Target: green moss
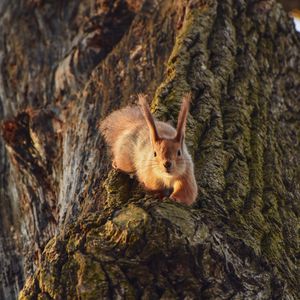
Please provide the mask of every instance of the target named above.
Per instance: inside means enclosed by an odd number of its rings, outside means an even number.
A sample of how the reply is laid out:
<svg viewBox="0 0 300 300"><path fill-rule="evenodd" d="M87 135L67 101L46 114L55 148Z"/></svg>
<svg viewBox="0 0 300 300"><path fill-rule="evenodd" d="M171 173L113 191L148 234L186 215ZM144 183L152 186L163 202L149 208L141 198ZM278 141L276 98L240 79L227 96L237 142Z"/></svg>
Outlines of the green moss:
<svg viewBox="0 0 300 300"><path fill-rule="evenodd" d="M126 203L130 197L128 196L131 194L133 186L134 185L136 184L128 175L115 170L111 170L107 178L104 182L103 185L107 193L107 198L106 207L116 207L124 205L124 203Z"/></svg>
<svg viewBox="0 0 300 300"><path fill-rule="evenodd" d="M55 237L49 241L44 250L43 255L42 267L38 274L38 280L40 289L44 292L48 293L50 297L54 299L58 299L62 293L62 288L59 283L59 279L57 275L60 271L61 264L63 263L63 258L60 252L63 247L64 249L64 244L61 240Z"/></svg>
<svg viewBox="0 0 300 300"><path fill-rule="evenodd" d="M283 237L280 231L279 231L274 228L273 227L270 231L265 234L263 238L261 243L261 247L263 255L269 259L273 264L278 266L281 264L279 264L281 260L283 252Z"/></svg>
<svg viewBox="0 0 300 300"><path fill-rule="evenodd" d="M103 249L105 248L105 244L103 242L102 235L102 231L100 228L97 228L90 230L87 234L84 248L86 253L89 254L93 255L96 259L101 260L106 260L103 256Z"/></svg>
<svg viewBox="0 0 300 300"><path fill-rule="evenodd" d="M47 267L41 269L39 275L39 285L42 291L47 291L52 298L57 299L57 298L60 294L60 291L57 291L58 284L58 280L56 272L53 272L53 270L49 270ZM50 269L52 267L50 263L49 265Z"/></svg>
<svg viewBox="0 0 300 300"><path fill-rule="evenodd" d="M90 257L86 255L81 254L80 252L76 252L75 259L79 266L77 273L77 277L78 279L76 287L77 295L79 299L87 300L104 299L109 297L109 288L107 284L107 278L105 272L102 267L101 264Z"/></svg>
<svg viewBox="0 0 300 300"><path fill-rule="evenodd" d="M255 246L251 245L256 248L257 248L259 244L259 242L262 239L266 229L266 223L264 218L259 208L260 207L257 208L247 212L247 214L244 214L243 218L244 218L246 226L248 227L244 229L247 230L249 235L251 236L251 240L256 244Z"/></svg>
<svg viewBox="0 0 300 300"><path fill-rule="evenodd" d="M52 299L48 294L44 293L40 293L37 298L39 300L52 300Z"/></svg>
<svg viewBox="0 0 300 300"><path fill-rule="evenodd" d="M275 191L266 191L264 194L264 209L263 209L265 217L268 221L269 222L274 223L280 226L282 225L282 223L279 212L278 202L277 195L273 192Z"/></svg>
<svg viewBox="0 0 300 300"><path fill-rule="evenodd" d="M161 217L166 221L166 220L172 224L175 224L184 235L191 238L195 237L195 224L199 220L195 217L194 220L191 216L191 210L185 206L179 204L175 204L171 202L163 202L155 207L155 214ZM208 233L208 229L206 226L202 226L197 233L197 240L201 239L206 240Z"/></svg>
<svg viewBox="0 0 300 300"><path fill-rule="evenodd" d="M159 118L165 119L170 117L170 113L173 109L173 103L177 103L176 111L179 111L179 104L184 94L191 91L191 84L187 81L190 77L186 72L190 72L189 67L192 62L192 58L193 52L190 48L194 46L199 51L200 47L203 52L207 48L203 46L208 35L208 31L203 29L207 27L208 24L212 24L213 20L210 15L214 10L209 9L206 5L201 7L195 8L187 11L183 25L180 31L176 37L176 41L169 59L167 65L166 77L157 90L152 105L153 110ZM161 95L167 93L167 97L164 102L162 102ZM200 33L202 38L202 39L198 41Z"/></svg>
<svg viewBox="0 0 300 300"><path fill-rule="evenodd" d="M66 249L67 252L69 253L73 253L80 248L81 244L82 246L84 236L81 234L75 234L75 235L70 237L67 244Z"/></svg>
<svg viewBox="0 0 300 300"><path fill-rule="evenodd" d="M148 225L150 220L148 215L143 209L136 206L130 203L128 206L124 208L117 212L114 218L106 223L103 227L102 235L104 239L112 245L117 246L119 251L125 251L127 256L130 256L134 253L135 249L139 249L142 243L141 236L143 236L145 229Z"/></svg>
<svg viewBox="0 0 300 300"><path fill-rule="evenodd" d="M149 221L149 216L145 210L140 207L137 206L132 204L129 204L128 206L121 210L116 213L114 218L113 219L113 223L118 226L118 227L123 229L127 229L132 232L136 231L145 226Z"/></svg>
<svg viewBox="0 0 300 300"><path fill-rule="evenodd" d="M67 300L71 300L76 298L76 286L75 284L78 280L77 276L77 272L79 268L79 265L77 261L74 257L75 256L70 256L63 266L60 273L56 275L56 276L60 277L59 281L62 287L63 295L65 295L66 299Z"/></svg>
<svg viewBox="0 0 300 300"><path fill-rule="evenodd" d="M112 286L117 286L120 288L113 291L113 299L125 299L135 299L137 298L137 294L135 289L133 285L131 285L121 269L115 263L111 263L106 265L106 273ZM141 275L145 277L145 274Z"/></svg>
<svg viewBox="0 0 300 300"><path fill-rule="evenodd" d="M18 299L21 300L35 300L37 297L38 281L37 283L36 273L34 276L30 277L26 280L25 284L19 295Z"/></svg>
<svg viewBox="0 0 300 300"><path fill-rule="evenodd" d="M173 299L175 300L178 299L172 290L168 289L167 290L166 289L160 298L160 300L164 300ZM145 300L150 298L144 298Z"/></svg>

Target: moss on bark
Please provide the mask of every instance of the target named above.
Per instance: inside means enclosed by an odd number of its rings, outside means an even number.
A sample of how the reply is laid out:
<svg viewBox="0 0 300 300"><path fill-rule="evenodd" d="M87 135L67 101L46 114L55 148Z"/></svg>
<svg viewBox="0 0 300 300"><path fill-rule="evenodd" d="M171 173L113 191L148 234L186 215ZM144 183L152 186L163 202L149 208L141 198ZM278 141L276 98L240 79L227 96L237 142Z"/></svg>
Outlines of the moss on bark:
<svg viewBox="0 0 300 300"><path fill-rule="evenodd" d="M167 1L144 1L141 6L134 1L117 1L115 6L100 0L99 23L83 33L93 32L93 28L105 29L110 16L128 29L104 46L95 38L90 45L100 46L101 59L87 61L79 54L85 40L58 62L52 73L53 82L36 91L36 95L48 94L40 103L20 114L3 125L3 132L22 199L19 234L26 229L28 233L22 251L29 250L31 240L35 250L44 251L36 262L33 251L27 251L26 268L37 271L27 281L19 299L97 299L101 298L144 299L259 299L296 299L300 292L297 271L299 240L299 200L300 128L299 124L300 46L299 35L293 30L286 14L275 1ZM187 143L194 158L199 194L196 205L192 208L165 200L161 201L143 191L135 179L111 169L109 156L97 128L98 121L113 110L134 102L134 94L141 91L153 96L152 108L158 118L175 123L182 95L192 90L193 100L187 126ZM9 84L17 80L14 68L6 65ZM44 248L45 241L54 235L54 228L59 232ZM20 99L24 97L23 88L16 91ZM21 42L15 49L15 54L20 52ZM127 10L130 20L124 14ZM25 176L23 182L19 173Z"/></svg>

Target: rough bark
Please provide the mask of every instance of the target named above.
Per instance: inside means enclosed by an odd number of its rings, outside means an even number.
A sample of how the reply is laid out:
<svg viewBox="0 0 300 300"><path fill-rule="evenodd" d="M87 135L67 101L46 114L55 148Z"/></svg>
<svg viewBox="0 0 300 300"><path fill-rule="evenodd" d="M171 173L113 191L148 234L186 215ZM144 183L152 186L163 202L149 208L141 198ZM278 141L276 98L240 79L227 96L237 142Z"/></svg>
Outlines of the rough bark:
<svg viewBox="0 0 300 300"><path fill-rule="evenodd" d="M221 0L175 1L170 0L150 1L38 1L2 1L0 8L0 66L0 113L3 120L0 147L1 220L0 261L2 267L0 299L14 299L27 277L20 299L99 299L104 298L157 299L296 299L300 293L297 269L299 265L300 153L300 39L287 15L276 1L242 1ZM153 99L152 108L159 119L175 121L182 95L191 90L194 97L188 122L187 142L194 159L199 195L197 203L192 209L168 200L160 201L143 191L135 179L111 169L109 154L97 127L99 121L110 112L135 101L136 92L145 92Z"/></svg>
<svg viewBox="0 0 300 300"><path fill-rule="evenodd" d="M278 2L281 2L285 10L290 11L294 9L299 9L300 7L300 1L298 0L281 0Z"/></svg>

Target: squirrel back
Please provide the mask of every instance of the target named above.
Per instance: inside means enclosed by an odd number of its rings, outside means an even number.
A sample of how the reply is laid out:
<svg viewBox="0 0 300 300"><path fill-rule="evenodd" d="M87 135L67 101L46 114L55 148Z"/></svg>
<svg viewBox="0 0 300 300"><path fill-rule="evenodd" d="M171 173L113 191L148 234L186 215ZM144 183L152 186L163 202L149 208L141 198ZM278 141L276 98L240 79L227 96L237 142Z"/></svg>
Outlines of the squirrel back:
<svg viewBox="0 0 300 300"><path fill-rule="evenodd" d="M104 137L108 145L112 146L121 135L127 130L135 127L145 123L144 118L140 110L137 106L129 106L113 112L103 120L100 124L100 130Z"/></svg>

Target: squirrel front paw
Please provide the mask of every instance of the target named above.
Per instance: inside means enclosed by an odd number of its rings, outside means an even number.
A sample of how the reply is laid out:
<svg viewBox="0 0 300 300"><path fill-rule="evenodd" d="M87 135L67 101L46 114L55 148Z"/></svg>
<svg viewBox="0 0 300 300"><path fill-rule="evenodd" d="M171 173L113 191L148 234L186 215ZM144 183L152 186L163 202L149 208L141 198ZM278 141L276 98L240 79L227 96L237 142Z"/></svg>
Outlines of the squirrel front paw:
<svg viewBox="0 0 300 300"><path fill-rule="evenodd" d="M113 159L112 164L113 169L118 170L118 168L116 163Z"/></svg>
<svg viewBox="0 0 300 300"><path fill-rule="evenodd" d="M181 195L177 195L173 193L172 193L170 197L170 199L176 202L185 204L189 206L193 204L194 203L193 199L187 196L183 197L182 195L180 196Z"/></svg>

